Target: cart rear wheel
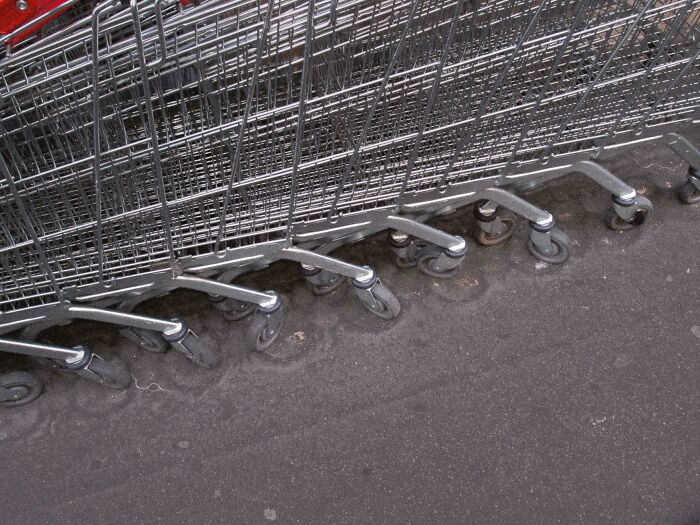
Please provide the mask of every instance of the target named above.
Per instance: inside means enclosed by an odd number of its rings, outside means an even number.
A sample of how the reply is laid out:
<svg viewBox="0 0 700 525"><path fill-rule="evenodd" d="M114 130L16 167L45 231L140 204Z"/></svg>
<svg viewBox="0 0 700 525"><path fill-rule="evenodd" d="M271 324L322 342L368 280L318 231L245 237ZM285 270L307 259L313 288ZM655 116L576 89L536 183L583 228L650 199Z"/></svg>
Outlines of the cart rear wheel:
<svg viewBox="0 0 700 525"><path fill-rule="evenodd" d="M155 331L136 328L126 328L119 331L122 335L139 346L140 348L153 353L165 353L169 347L168 342L164 340L161 334Z"/></svg>
<svg viewBox="0 0 700 525"><path fill-rule="evenodd" d="M692 182L688 181L681 187L679 194L679 198L683 203L690 204L694 204L700 202L700 191Z"/></svg>
<svg viewBox="0 0 700 525"><path fill-rule="evenodd" d="M205 342L190 331L182 340L175 343L175 347L183 353L192 361L197 364L206 368L212 369L219 365L221 360L219 355Z"/></svg>
<svg viewBox="0 0 700 525"><path fill-rule="evenodd" d="M35 375L28 372L18 371L0 375L0 388L4 389L10 398L0 402L0 406L9 407L15 407L25 405L33 401L42 393L43 387L42 383Z"/></svg>
<svg viewBox="0 0 700 525"><path fill-rule="evenodd" d="M528 240L527 247L531 254L541 261L553 264L561 264L567 261L570 255L570 251L569 246L570 242L567 235L555 227L550 234L551 242L554 249L551 253L548 254L540 251L537 245L532 240Z"/></svg>
<svg viewBox="0 0 700 525"><path fill-rule="evenodd" d="M364 298L364 296L360 296L363 306L368 310L380 318L388 320L395 318L400 314L401 306L397 297L386 287L378 281L370 290L375 301L370 301Z"/></svg>
<svg viewBox="0 0 700 525"><path fill-rule="evenodd" d="M311 289L313 294L317 296L322 296L330 294L339 288L343 283L345 279L343 276L337 274L331 279L330 283L324 284L320 284L310 283Z"/></svg>
<svg viewBox="0 0 700 525"><path fill-rule="evenodd" d="M417 263L419 270L424 274L437 279L449 279L454 277L460 272L461 265L456 267L441 271L434 268L434 263L440 256L429 255L420 258Z"/></svg>
<svg viewBox="0 0 700 525"><path fill-rule="evenodd" d="M621 218L615 210L614 208L610 208L605 221L607 226L612 230L620 232L631 230L649 221L653 212L653 206L649 200L640 196L635 205L635 210L634 215L631 221L627 221Z"/></svg>
<svg viewBox="0 0 700 525"><path fill-rule="evenodd" d="M277 310L271 313L265 313L257 312L254 314L253 321L248 333L248 342L250 349L259 352L264 352L273 345L281 332L282 327L284 323L284 315L283 308L280 306Z"/></svg>
<svg viewBox="0 0 700 525"><path fill-rule="evenodd" d="M482 245L487 246L491 246L499 244L510 238L517 228L517 219L512 214L503 214L498 216L505 226L505 230L501 233L497 235L493 235L483 230L480 230L477 236L477 241Z"/></svg>
<svg viewBox="0 0 700 525"><path fill-rule="evenodd" d="M118 361L108 361L102 358L97 355L93 355L91 360L84 369L78 371L79 375L95 381L104 386L119 390L123 390L127 388L131 382L132 376L122 363Z"/></svg>
<svg viewBox="0 0 700 525"><path fill-rule="evenodd" d="M253 313L256 307L255 303L248 303L236 299L228 298L221 303L217 304L217 308L221 310L224 318L229 321L238 321L247 317Z"/></svg>
<svg viewBox="0 0 700 525"><path fill-rule="evenodd" d="M393 259L397 267L401 269L407 269L415 267L417 264L417 260L409 260L405 259L402 257L397 256Z"/></svg>

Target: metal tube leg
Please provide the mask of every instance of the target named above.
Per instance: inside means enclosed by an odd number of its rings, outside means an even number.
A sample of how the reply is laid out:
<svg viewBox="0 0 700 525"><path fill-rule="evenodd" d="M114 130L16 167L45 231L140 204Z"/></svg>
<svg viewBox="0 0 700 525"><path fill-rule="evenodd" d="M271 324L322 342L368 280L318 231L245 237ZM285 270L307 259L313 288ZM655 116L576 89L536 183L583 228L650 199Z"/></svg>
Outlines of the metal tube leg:
<svg viewBox="0 0 700 525"><path fill-rule="evenodd" d="M263 351L273 344L280 333L284 318L281 297L273 291L260 292L220 281L190 276L179 276L174 278L175 283L180 287L196 290L207 293L213 296L222 296L228 299L258 305L255 309L251 327L246 338L248 345L254 350ZM175 342L175 347L182 351L197 363L209 367L215 366L219 360L212 352L206 350L199 339L189 332L174 337L180 337ZM246 308L233 313L234 318L242 318L254 312ZM165 339L172 343L171 336L164 334ZM240 317L235 317L239 313Z"/></svg>
<svg viewBox="0 0 700 525"><path fill-rule="evenodd" d="M390 233L390 241L397 265L401 267L409 267L417 265L422 272L432 277L441 278L449 278L456 275L466 255L468 248L465 240L459 236L451 235L417 221L403 217L389 216L385 221L386 226L396 229Z"/></svg>
<svg viewBox="0 0 700 525"><path fill-rule="evenodd" d="M106 361L83 346L77 346L71 349L53 345L8 339L0 339L0 351L2 351L48 359L52 366L64 370L69 370L81 376L112 388L119 389L124 389L131 383L131 374L121 365L112 361Z"/></svg>
<svg viewBox="0 0 700 525"><path fill-rule="evenodd" d="M466 241L461 237L448 234L425 224L404 217L390 216L385 219L385 224L389 227L443 248L455 254L460 253L466 248Z"/></svg>
<svg viewBox="0 0 700 525"><path fill-rule="evenodd" d="M66 308L70 317L110 323L142 330L150 330L160 332L165 340L174 348L196 363L211 369L218 364L219 358L217 354L203 343L187 326L183 320L176 319L168 321L135 314L84 306L75 306L71 305Z"/></svg>
<svg viewBox="0 0 700 525"><path fill-rule="evenodd" d="M87 352L86 348L80 347L70 348L34 342L2 338L0 341L0 351L11 353L51 359L68 363L78 363L84 360Z"/></svg>
<svg viewBox="0 0 700 525"><path fill-rule="evenodd" d="M629 230L642 224L650 218L653 212L653 206L649 199L639 196L633 188L624 183L603 167L593 161L583 161L573 165L575 169L612 193L612 206L606 217L606 223L608 227L616 231L624 231Z"/></svg>
<svg viewBox="0 0 700 525"><path fill-rule="evenodd" d="M483 199L492 201L516 214L525 218L542 228L553 227L554 223L554 218L550 213L540 209L517 196L509 192L499 188L488 188L479 192L479 196Z"/></svg>
<svg viewBox="0 0 700 525"><path fill-rule="evenodd" d="M676 133L671 133L664 136L663 143L678 155L697 173L700 169L700 150L685 137Z"/></svg>
<svg viewBox="0 0 700 525"><path fill-rule="evenodd" d="M256 304L264 308L272 307L280 302L278 294L271 292L260 292L243 287L214 280L191 276L178 276L173 279L178 287L195 290L207 293L211 295L216 295Z"/></svg>
<svg viewBox="0 0 700 525"><path fill-rule="evenodd" d="M351 278L352 283L361 302L371 312L384 319L392 319L400 313L400 305L397 298L379 280L374 270L366 266L358 266L321 254L310 251L292 247L280 250L280 258L296 261L306 266L308 272L312 268L320 268L325 271ZM262 320L259 325L263 326Z"/></svg>
<svg viewBox="0 0 700 525"><path fill-rule="evenodd" d="M357 281L365 283L371 281L375 276L374 271L370 268L356 265L339 260L326 255L321 254L311 251L291 247L280 250L280 258L286 259L298 262L309 267L320 268L329 272L347 277Z"/></svg>
<svg viewBox="0 0 700 525"><path fill-rule="evenodd" d="M570 249L570 240L566 234L555 227L555 220L551 214L506 191L499 188L489 188L479 193L480 197L494 202L529 220L530 228L530 233L527 246L529 250L536 258L551 264L560 264L568 260Z"/></svg>
<svg viewBox="0 0 700 525"><path fill-rule="evenodd" d="M602 187L608 190L620 203L633 204L637 197L635 189L625 183L606 169L595 162L588 160L576 163L573 167L575 171L584 175Z"/></svg>
<svg viewBox="0 0 700 525"><path fill-rule="evenodd" d="M584 175L612 193L613 204L606 217L606 223L609 228L616 231L626 231L641 225L650 218L653 211L653 205L647 198L638 196L635 190L598 164L589 160L576 163L573 167L576 171Z"/></svg>
<svg viewBox="0 0 700 525"><path fill-rule="evenodd" d="M184 322L180 321L168 321L135 314L105 309L86 306L79 306L71 305L67 307L69 315L74 318L103 322L130 327L156 331L161 332L165 335L170 335L178 333L183 330Z"/></svg>

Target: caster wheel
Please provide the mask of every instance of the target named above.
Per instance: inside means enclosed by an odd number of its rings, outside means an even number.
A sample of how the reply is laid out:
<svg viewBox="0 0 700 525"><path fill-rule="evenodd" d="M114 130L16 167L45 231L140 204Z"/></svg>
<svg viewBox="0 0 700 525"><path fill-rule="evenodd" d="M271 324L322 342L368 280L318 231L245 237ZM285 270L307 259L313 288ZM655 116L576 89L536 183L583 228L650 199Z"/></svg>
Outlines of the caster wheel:
<svg viewBox="0 0 700 525"><path fill-rule="evenodd" d="M264 352L271 347L281 332L284 321L284 315L281 305L277 310L269 314L264 313L259 311L255 313L248 335L248 341L250 349L257 352Z"/></svg>
<svg viewBox="0 0 700 525"><path fill-rule="evenodd" d="M130 384L132 377L129 371L125 368L121 362L115 361L108 361L94 354L88 363L82 370L78 370L78 374L84 377L92 380L104 386L115 389L122 390L126 389Z"/></svg>
<svg viewBox="0 0 700 525"><path fill-rule="evenodd" d="M694 204L700 202L700 191L692 182L688 181L681 187L679 194L679 198L683 203L690 204Z"/></svg>
<svg viewBox="0 0 700 525"><path fill-rule="evenodd" d="M397 317L401 310L401 306L399 300L390 290L378 282L368 290L362 290L370 293L374 300L368 299L366 296L360 295L363 306L372 313L383 319L389 320Z"/></svg>
<svg viewBox="0 0 700 525"><path fill-rule="evenodd" d="M624 231L628 231L640 226L646 222L651 218L653 211L653 206L649 200L643 197L639 197L635 205L635 213L633 219L628 222L621 218L616 212L614 208L610 208L608 212L605 220L607 227L612 230L620 232Z"/></svg>
<svg viewBox="0 0 700 525"><path fill-rule="evenodd" d="M551 241L554 249L552 253L547 254L540 251L536 244L532 240L528 240L527 248L533 256L542 261L552 264L561 264L568 260L570 253L569 247L570 243L568 236L563 232L555 227L550 233Z"/></svg>
<svg viewBox="0 0 700 525"><path fill-rule="evenodd" d="M30 373L17 371L8 373L0 376L0 388L5 391L0 402L0 406L5 407L16 407L25 405L36 399L42 392L43 386L37 377Z"/></svg>
<svg viewBox="0 0 700 525"><path fill-rule="evenodd" d="M503 232L497 235L493 235L480 229L480 230L477 236L477 241L482 245L487 246L491 246L499 244L510 238L517 228L517 221L516 217L510 214L504 214L499 216L499 218L505 227Z"/></svg>
<svg viewBox="0 0 700 525"><path fill-rule="evenodd" d="M220 364L220 356L214 351L203 341L190 331L183 339L175 343L174 346L196 364L210 369L214 368Z"/></svg>
<svg viewBox="0 0 700 525"><path fill-rule="evenodd" d="M217 304L217 308L221 310L224 318L228 321L239 321L249 316L254 312L256 305L253 303L249 303L230 298L226 298L223 302Z"/></svg>
<svg viewBox="0 0 700 525"><path fill-rule="evenodd" d="M407 269L416 267L417 263L417 260L409 260L405 259L402 257L397 256L393 259L397 267L401 269Z"/></svg>
<svg viewBox="0 0 700 525"><path fill-rule="evenodd" d="M447 270L441 271L434 268L434 264L439 256L431 255L430 255L419 258L417 264L420 271L424 274L437 279L449 279L454 277L459 273L461 265Z"/></svg>
<svg viewBox="0 0 700 525"><path fill-rule="evenodd" d="M160 333L154 331L135 328L127 328L120 331L121 334L144 350L155 353L165 353L169 347L168 342L164 340Z"/></svg>
<svg viewBox="0 0 700 525"><path fill-rule="evenodd" d="M309 283L311 288L312 293L317 296L323 296L331 294L341 286L345 280L343 276L335 274L331 279L330 283L326 284L321 284Z"/></svg>

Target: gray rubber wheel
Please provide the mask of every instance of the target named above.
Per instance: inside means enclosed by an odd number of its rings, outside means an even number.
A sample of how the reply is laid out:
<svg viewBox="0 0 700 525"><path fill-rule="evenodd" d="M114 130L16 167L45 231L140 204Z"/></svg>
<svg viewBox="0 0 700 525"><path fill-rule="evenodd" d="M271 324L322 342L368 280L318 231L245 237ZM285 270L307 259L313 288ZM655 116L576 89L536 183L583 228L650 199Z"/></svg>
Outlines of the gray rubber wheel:
<svg viewBox="0 0 700 525"><path fill-rule="evenodd" d="M383 319L389 320L395 318L400 314L401 306L398 299L390 290L380 283L376 283L371 289L371 292L375 299L376 304L369 304L363 300L362 301L363 306L375 315Z"/></svg>
<svg viewBox="0 0 700 525"><path fill-rule="evenodd" d="M440 271L434 268L434 263L438 258L440 256L432 255L420 257L417 263L419 270L424 274L437 279L448 279L453 278L460 272L461 265L451 269L443 271Z"/></svg>
<svg viewBox="0 0 700 525"><path fill-rule="evenodd" d="M284 316L281 309L270 315L256 312L251 326L248 333L248 344L250 349L257 352L264 352L272 346L279 336L281 332L284 321Z"/></svg>
<svg viewBox="0 0 700 525"><path fill-rule="evenodd" d="M476 240L482 245L487 246L491 246L499 244L510 238L516 230L518 223L516 217L511 214L503 214L499 216L500 220L505 224L506 228L500 235L492 235L485 231L480 229Z"/></svg>
<svg viewBox="0 0 700 525"><path fill-rule="evenodd" d="M570 242L567 235L556 228L550 232L551 241L554 248L554 250L551 254L547 254L540 252L537 246L533 241L529 239L527 245L528 249L533 256L542 261L551 264L562 264L567 261L570 255Z"/></svg>
<svg viewBox="0 0 700 525"><path fill-rule="evenodd" d="M683 203L688 204L694 204L700 202L700 192L694 184L690 181L686 181L679 191L679 198Z"/></svg>
<svg viewBox="0 0 700 525"><path fill-rule="evenodd" d="M311 288L312 293L317 296L323 296L331 294L341 286L346 279L342 276L337 274L329 284L319 284L309 283Z"/></svg>
<svg viewBox="0 0 700 525"><path fill-rule="evenodd" d="M5 407L16 407L25 405L35 400L42 392L43 386L40 380L33 374L26 372L16 371L0 375L0 388L7 390L12 397L11 399L0 402L0 406Z"/></svg>
<svg viewBox="0 0 700 525"><path fill-rule="evenodd" d="M84 369L90 374L79 374L82 376L95 381L104 386L115 389L122 390L126 389L131 382L132 376L129 371L125 368L121 362L117 361L108 361L94 354L90 362Z"/></svg>
<svg viewBox="0 0 700 525"><path fill-rule="evenodd" d="M202 340L190 331L182 340L174 344L175 348L185 354L190 360L199 365L210 369L214 368L220 364L221 359L219 355L213 350Z"/></svg>
<svg viewBox="0 0 700 525"><path fill-rule="evenodd" d="M401 269L407 269L416 267L417 263L417 260L407 260L401 257L397 256L395 256L394 261L397 267Z"/></svg>
<svg viewBox="0 0 700 525"><path fill-rule="evenodd" d="M217 309L221 311L224 318L228 321L238 321L247 317L253 313L256 307L255 303L250 303L231 298L227 298L222 301L214 303Z"/></svg>
<svg viewBox="0 0 700 525"><path fill-rule="evenodd" d="M625 221L618 215L614 208L611 207L607 213L605 222L608 228L614 231L622 232L623 231L628 231L640 226L651 219L653 212L653 206L649 200L640 196L635 205L635 213L632 221Z"/></svg>
<svg viewBox="0 0 700 525"><path fill-rule="evenodd" d="M154 331L135 328L127 328L120 330L120 333L141 348L152 353L165 353L169 347L169 343L165 341L160 333Z"/></svg>

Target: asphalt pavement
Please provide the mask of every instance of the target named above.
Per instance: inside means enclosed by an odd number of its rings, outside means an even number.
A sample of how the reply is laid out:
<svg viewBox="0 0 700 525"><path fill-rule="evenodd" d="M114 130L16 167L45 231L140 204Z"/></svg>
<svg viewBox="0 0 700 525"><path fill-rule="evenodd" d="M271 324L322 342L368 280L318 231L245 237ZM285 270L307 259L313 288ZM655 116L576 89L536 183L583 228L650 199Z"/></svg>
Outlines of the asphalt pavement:
<svg viewBox="0 0 700 525"><path fill-rule="evenodd" d="M46 384L45 394L30 406L0 411L0 524L165 523L170 524L323 523L534 523L697 524L700 516L700 205L680 205L675 194L687 167L664 148L644 146L605 164L655 203L654 221L626 234L607 230L602 220L611 202L608 194L580 176L567 177L527 196L532 202L552 212L573 241L571 259L562 267L539 263L526 251L527 225L523 222L508 243L489 248L476 245L470 207L433 224L469 239L470 250L461 274L447 282L394 266L384 235L336 251L338 257L373 266L401 301L403 310L397 321L382 321L363 310L349 284L327 297L314 297L293 263L279 263L242 280L254 287L279 290L288 298L286 323L276 350L268 357L247 354L240 339L247 322L230 323L200 294L182 291L145 305L142 311L163 316L183 315L204 339L218 347L224 361L216 370L202 370L174 351L162 355L143 352L102 325L77 324L54 335L88 342L96 352L123 360L135 376L131 388L119 393L78 378L40 369L22 358L3 362L37 370Z"/></svg>

